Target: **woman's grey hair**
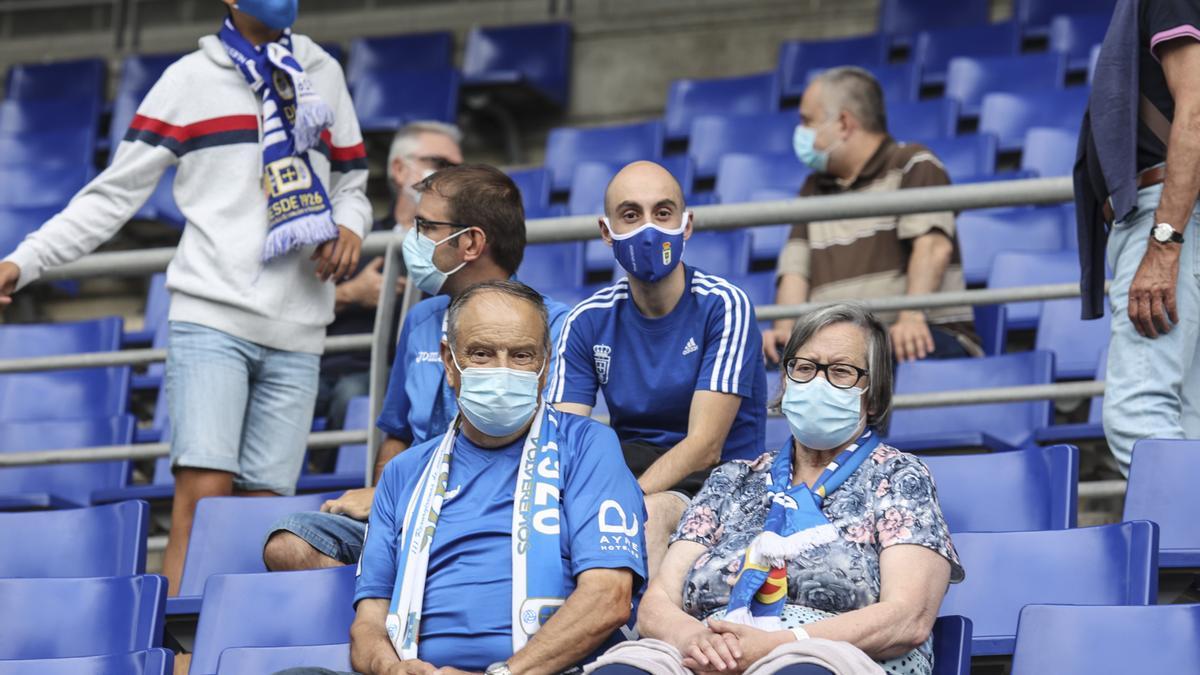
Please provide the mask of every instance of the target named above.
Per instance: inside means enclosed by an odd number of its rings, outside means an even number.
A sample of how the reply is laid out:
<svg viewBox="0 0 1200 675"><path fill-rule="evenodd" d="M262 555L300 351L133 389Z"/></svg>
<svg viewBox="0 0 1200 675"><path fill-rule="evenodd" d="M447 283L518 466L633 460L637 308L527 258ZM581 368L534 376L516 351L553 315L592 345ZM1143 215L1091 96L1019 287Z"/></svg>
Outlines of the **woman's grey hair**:
<svg viewBox="0 0 1200 675"><path fill-rule="evenodd" d="M815 79L821 83L821 94L828 120L835 118L844 110L848 111L858 119L864 130L874 133L887 133L887 122L882 89L875 77L865 69L852 66L841 66L822 71Z"/></svg>
<svg viewBox="0 0 1200 675"><path fill-rule="evenodd" d="M784 350L781 363L785 364L790 359L821 330L834 324L847 323L860 327L866 334L866 358L869 382L867 393L867 424L882 432L886 430L892 406L893 388L893 366L888 329L862 305L854 303L839 303L818 308L799 317ZM781 370L781 393L786 383L786 365ZM776 400L772 406L778 410L780 401Z"/></svg>
<svg viewBox="0 0 1200 675"><path fill-rule="evenodd" d="M446 339L451 349L455 348L458 329L458 321L462 310L471 299L478 295L489 292L496 292L528 302L534 306L541 321L543 340L543 356L548 359L550 352L550 333L547 307L541 294L523 283L513 280L498 280L479 283L469 287L451 302L447 311Z"/></svg>

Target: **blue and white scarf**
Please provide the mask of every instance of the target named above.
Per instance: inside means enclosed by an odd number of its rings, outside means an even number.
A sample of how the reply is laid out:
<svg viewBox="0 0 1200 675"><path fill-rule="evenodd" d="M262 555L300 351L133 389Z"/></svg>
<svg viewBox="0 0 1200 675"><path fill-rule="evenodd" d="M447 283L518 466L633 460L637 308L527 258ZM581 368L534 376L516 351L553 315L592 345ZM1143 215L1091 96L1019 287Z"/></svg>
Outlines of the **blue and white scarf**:
<svg viewBox="0 0 1200 675"><path fill-rule="evenodd" d="M561 516L560 506L561 468L557 434L560 414L542 405L537 412L523 448L515 486L512 527L512 650L518 652L565 600L560 544ZM387 631L397 653L403 659L416 659L430 551L446 492L451 461L459 420L456 416L424 470L405 511L397 573L386 622Z"/></svg>
<svg viewBox="0 0 1200 675"><path fill-rule="evenodd" d="M319 96L291 51L290 30L285 30L279 40L257 47L244 38L227 17L218 37L253 91L262 98L262 126L263 182L268 201L267 213L269 229L262 257L264 262L302 247L319 244L338 237L338 229L333 220L329 199L320 180L313 171L307 152L319 144L321 132L333 124L333 112Z"/></svg>
<svg viewBox="0 0 1200 675"><path fill-rule="evenodd" d="M781 630L780 615L787 600L787 560L796 558L811 548L834 542L840 535L820 509L824 499L838 489L872 453L881 441L869 427L857 440L837 455L821 474L811 489L803 483L792 487L792 439L779 451L768 474L768 495L772 505L765 521L763 531L747 547L740 572L732 590L724 620L768 630Z"/></svg>

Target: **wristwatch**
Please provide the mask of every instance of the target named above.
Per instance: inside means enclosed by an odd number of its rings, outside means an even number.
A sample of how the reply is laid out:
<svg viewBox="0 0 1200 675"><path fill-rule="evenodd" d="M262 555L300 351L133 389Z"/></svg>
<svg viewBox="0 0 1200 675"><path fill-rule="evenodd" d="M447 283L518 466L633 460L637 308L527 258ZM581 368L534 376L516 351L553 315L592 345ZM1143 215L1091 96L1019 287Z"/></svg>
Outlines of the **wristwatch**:
<svg viewBox="0 0 1200 675"><path fill-rule="evenodd" d="M1152 229L1151 235L1154 240L1162 244L1171 243L1182 244L1184 240L1182 234L1176 230L1168 223L1158 223Z"/></svg>
<svg viewBox="0 0 1200 675"><path fill-rule="evenodd" d="M497 662L488 666L485 671L485 675L511 675L511 671L507 663L508 662Z"/></svg>

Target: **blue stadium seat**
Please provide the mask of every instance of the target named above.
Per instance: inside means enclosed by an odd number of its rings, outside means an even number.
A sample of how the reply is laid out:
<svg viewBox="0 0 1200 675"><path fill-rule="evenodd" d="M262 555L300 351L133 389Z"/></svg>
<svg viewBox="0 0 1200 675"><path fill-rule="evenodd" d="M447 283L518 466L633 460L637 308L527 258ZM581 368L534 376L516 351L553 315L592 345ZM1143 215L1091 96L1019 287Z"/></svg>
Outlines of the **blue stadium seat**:
<svg viewBox="0 0 1200 675"><path fill-rule="evenodd" d="M1087 418L1085 422L1074 422L1053 425L1040 430L1035 435L1035 443L1042 444L1104 440L1105 436L1102 422L1103 414L1103 396L1096 396L1089 400ZM1107 356L1107 344L1102 349L1094 367L1094 378L1099 381L1104 381L1106 376Z"/></svg>
<svg viewBox="0 0 1200 675"><path fill-rule="evenodd" d="M896 42L905 43L918 31L936 28L985 24L990 20L990 3L983 0L963 0L959 2L947 3L936 0L883 0L880 5L879 32L892 37Z"/></svg>
<svg viewBox="0 0 1200 675"><path fill-rule="evenodd" d="M548 170L543 166L513 170L507 172L509 176L517 186L521 193L523 205L528 219L531 214L537 214L543 212L549 207L550 197L550 178Z"/></svg>
<svg viewBox="0 0 1200 675"><path fill-rule="evenodd" d="M885 102L889 133L898 140L906 142L913 141L922 142L955 136L958 122L958 103L951 99L942 98L918 101L889 101Z"/></svg>
<svg viewBox="0 0 1200 675"><path fill-rule="evenodd" d="M560 289L583 286L584 276L584 241L569 241L552 243L531 244L526 247L524 259L517 273L517 278L531 287L551 297L556 297Z"/></svg>
<svg viewBox="0 0 1200 675"><path fill-rule="evenodd" d="M17 100L11 99L0 102L0 133L21 133L33 131L76 129L96 130L102 107L101 100L89 98Z"/></svg>
<svg viewBox="0 0 1200 675"><path fill-rule="evenodd" d="M968 285L980 285L987 282L996 254L1005 251L1057 252L1063 248L1063 211L1056 207L1023 208L975 210L962 212L957 218L957 236L961 254L964 278Z"/></svg>
<svg viewBox="0 0 1200 675"><path fill-rule="evenodd" d="M1078 255L1075 251L1065 250L1056 252L1024 252L1018 251L998 252L993 259L992 267L988 277L987 288L1009 288L1045 284L1056 284L1077 282L1079 278ZM1006 325L1013 329L1032 329L1036 327L1042 308L1042 301L1012 302L1006 305Z"/></svg>
<svg viewBox="0 0 1200 675"><path fill-rule="evenodd" d="M168 614L194 613L198 610L206 582L214 575L266 572L262 557L262 550L268 528L280 518L297 512L318 510L324 501L340 494L311 494L288 497L207 497L198 502L178 595L168 600Z"/></svg>
<svg viewBox="0 0 1200 675"><path fill-rule="evenodd" d="M754 194L766 190L777 190L796 195L810 172L809 168L803 164L791 153L775 155L754 155L735 153L723 156L718 166L715 188L718 203L726 204L751 201Z"/></svg>
<svg viewBox="0 0 1200 675"><path fill-rule="evenodd" d="M1081 304L1078 297L1043 301L1042 311L1038 320L1035 349L1049 351L1055 354L1055 379L1063 380L1091 379L1095 373L1098 360L1107 347L1110 335L1110 323L1105 302L1105 318L1085 321L1081 319Z"/></svg>
<svg viewBox="0 0 1200 675"><path fill-rule="evenodd" d="M1030 92L1063 88L1065 81L1065 57L1055 52L1002 57L958 57L951 59L947 70L945 96L958 101L961 107L960 112L965 118L979 115L981 102L986 94L998 92ZM981 127L980 131L990 131Z"/></svg>
<svg viewBox="0 0 1200 675"><path fill-rule="evenodd" d="M935 479L941 509L952 533L1051 530L1069 529L1076 526L1079 450L1072 445L1055 445L986 454L926 456L922 458Z"/></svg>
<svg viewBox="0 0 1200 675"><path fill-rule="evenodd" d="M167 54L135 54L127 56L122 62L117 88L117 93L132 93L140 100L154 85L169 66L182 57L184 53L169 53Z"/></svg>
<svg viewBox="0 0 1200 675"><path fill-rule="evenodd" d="M1077 15L1101 12L1111 13L1116 0L1016 0L1013 9L1014 18L1024 26L1026 35L1037 36L1046 35L1055 16L1067 14Z"/></svg>
<svg viewBox="0 0 1200 675"><path fill-rule="evenodd" d="M1020 52L1020 32L1016 21L999 23L987 23L930 29L921 31L914 41L912 60L920 66L922 83L926 85L944 84L950 59L961 56L974 57L1010 56Z"/></svg>
<svg viewBox="0 0 1200 675"><path fill-rule="evenodd" d="M579 163L575 168L571 184L567 206L567 213L571 215L602 215L605 209L604 198L608 183L623 168L624 163L589 161ZM667 169L680 184L686 204L691 207L693 195L690 188L694 180L693 164L687 155L673 155L656 160L662 167Z"/></svg>
<svg viewBox="0 0 1200 675"><path fill-rule="evenodd" d="M4 598L4 611L0 618L0 633L5 636L0 642L0 659L46 659L121 654L160 646L164 622L163 610L167 589L166 579L159 575L39 579L26 578L0 579L0 598Z"/></svg>
<svg viewBox="0 0 1200 675"><path fill-rule="evenodd" d="M1026 133L1021 158L1021 169L1039 177L1068 176L1072 175L1078 138L1078 131L1070 129L1043 127L1032 127Z"/></svg>
<svg viewBox="0 0 1200 675"><path fill-rule="evenodd" d="M962 583L951 585L942 603L939 614L967 616L973 622L973 656L1012 654L1020 609L1029 604L1053 603L1088 605L1147 605L1156 602L1158 580L1157 525L1146 520L1068 530L1021 532L958 533L952 538L968 577Z"/></svg>
<svg viewBox="0 0 1200 675"><path fill-rule="evenodd" d="M667 140L679 140L687 137L694 119L700 116L713 114L736 115L768 113L778 110L779 92L779 82L775 71L765 73L713 79L680 79L672 82L667 96L664 117Z"/></svg>
<svg viewBox="0 0 1200 675"><path fill-rule="evenodd" d="M598 161L623 164L637 160L659 160L662 156L664 133L662 122L657 121L615 126L581 128L563 127L552 129L548 134L544 163L551 176L551 190L556 193L570 189L575 165L586 161Z"/></svg>
<svg viewBox="0 0 1200 675"><path fill-rule="evenodd" d="M979 131L997 135L1001 151L1019 150L1023 145L1027 131L1035 127L1051 127L1078 131L1087 105L1089 90L1085 87L1076 87L1063 90L1047 89L1035 91L989 93L983 97L979 110Z"/></svg>
<svg viewBox="0 0 1200 675"><path fill-rule="evenodd" d="M0 660L0 675L26 675L30 673L41 675L112 675L118 673L122 675L173 675L174 653L161 647L133 652L98 656L50 659L12 660Z"/></svg>
<svg viewBox="0 0 1200 675"><path fill-rule="evenodd" d="M951 138L933 139L923 142L942 162L952 182L975 176L990 176L995 173L997 148L996 138L990 134L980 133Z"/></svg>
<svg viewBox="0 0 1200 675"><path fill-rule="evenodd" d="M689 136L688 153L695 165L697 176L702 179L715 178L720 158L729 153L758 154L785 154L791 151L794 131L799 121L796 112L773 112L754 115L704 115L693 120Z"/></svg>
<svg viewBox="0 0 1200 675"><path fill-rule="evenodd" d="M58 578L67 577L116 576L143 574L145 570L149 524L149 505L141 501L127 501L115 504L88 508L12 513L0 513L0 539L11 544L0 548L0 578L23 577Z"/></svg>
<svg viewBox="0 0 1200 675"><path fill-rule="evenodd" d="M350 643L305 646L261 647L237 647L225 649L220 655L216 675L256 675L277 672L288 668L301 667L325 668L340 672L350 672L352 669L350 661Z"/></svg>
<svg viewBox="0 0 1200 675"><path fill-rule="evenodd" d="M761 271L759 272L752 272L746 275L727 277L728 281L743 290L753 305L757 307L774 304L775 296L775 271Z"/></svg>
<svg viewBox="0 0 1200 675"><path fill-rule="evenodd" d="M13 208L64 207L71 199L92 177L94 171L89 164L34 164L32 165L0 167L0 205Z"/></svg>
<svg viewBox="0 0 1200 675"><path fill-rule="evenodd" d="M749 232L744 229L717 231L695 231L690 239L685 243L684 258L688 265L699 269L707 273L727 278L747 275L749 271L751 237Z"/></svg>
<svg viewBox="0 0 1200 675"><path fill-rule="evenodd" d="M448 31L431 32L358 38L351 42L346 73L347 82L353 84L367 71L380 70L443 70L453 67L453 35Z"/></svg>
<svg viewBox="0 0 1200 675"><path fill-rule="evenodd" d="M147 284L147 293L145 306L143 312L143 329L136 331L126 330L121 341L125 344L147 344L152 341L161 324L166 321L169 308L170 296L166 288L165 273L158 273L151 276Z"/></svg>
<svg viewBox="0 0 1200 675"><path fill-rule="evenodd" d="M71 508L89 505L94 491L124 487L128 481L131 465L129 461L89 462L0 468L0 510L39 508ZM124 414L109 418L65 419L30 422L0 422L0 452L45 450L132 444L135 422L132 416ZM24 394L42 396L37 391Z"/></svg>
<svg viewBox="0 0 1200 675"><path fill-rule="evenodd" d="M1153 520L1160 526L1160 563L1163 568L1200 568L1200 521L1196 517L1200 503L1200 493L1195 488L1195 468L1200 457L1200 442L1193 440L1146 439L1135 443L1124 507L1124 518Z"/></svg>
<svg viewBox="0 0 1200 675"><path fill-rule="evenodd" d="M937 619L932 630L934 663L932 675L971 675L971 655L972 625L969 619L959 616L942 616Z"/></svg>
<svg viewBox="0 0 1200 675"><path fill-rule="evenodd" d="M225 649L240 647L284 647L329 644L346 640L355 615L353 606L355 566L303 571L248 574L222 574L213 576L205 586L190 671L191 675L215 675L218 671L218 662Z"/></svg>
<svg viewBox="0 0 1200 675"><path fill-rule="evenodd" d="M93 163L96 146L96 135L94 129L81 128L59 130L33 131L18 133L0 133L0 167L26 167L34 165L49 165L62 164L80 166L89 166Z"/></svg>
<svg viewBox="0 0 1200 675"><path fill-rule="evenodd" d="M1098 673L1200 673L1200 642L1195 639L1200 633L1200 604L1159 606L1077 606L1027 605L1020 613L1012 670L1013 675L1052 673L1056 675L1092 675Z"/></svg>
<svg viewBox="0 0 1200 675"><path fill-rule="evenodd" d="M887 62L888 45L886 37L880 34L823 40L795 40L783 42L780 47L777 71L780 78L781 93L784 97L799 98L808 84L808 73L814 69L824 69L846 65L854 65L866 67L882 65Z"/></svg>
<svg viewBox="0 0 1200 675"><path fill-rule="evenodd" d="M1089 66L1091 49L1102 42L1111 20L1111 13L1088 13L1090 14L1056 16L1051 22L1049 37L1049 47L1051 51L1065 55L1067 59L1067 69L1071 72L1084 72Z"/></svg>
<svg viewBox="0 0 1200 675"><path fill-rule="evenodd" d="M463 60L463 84L472 87L511 87L531 92L562 109L567 105L569 89L572 44L570 23L547 23L538 24L471 29L467 37Z"/></svg>
<svg viewBox="0 0 1200 675"><path fill-rule="evenodd" d="M432 120L455 123L457 116L460 75L455 69L432 69L419 71L377 70L364 73L354 85L352 95L362 129L367 132L395 131L408 122L419 120Z"/></svg>
<svg viewBox="0 0 1200 675"><path fill-rule="evenodd" d="M354 481L361 486L365 476L367 453L365 444L352 444L339 447L333 475L345 477L346 481ZM351 399L347 409L344 426L345 429L367 429L371 423L370 414L370 401L369 396L360 396Z"/></svg>
<svg viewBox="0 0 1200 675"><path fill-rule="evenodd" d="M920 71L915 63L901 63L865 67L873 75L880 85L885 103L896 102L911 102L917 100L920 88ZM809 83L825 69L809 70L808 79Z"/></svg>
<svg viewBox="0 0 1200 675"><path fill-rule="evenodd" d="M38 324L7 324L0 327L0 357L4 359L119 350L121 346L122 330L122 319L118 317L106 317L98 319L73 322Z"/></svg>
<svg viewBox="0 0 1200 675"><path fill-rule="evenodd" d="M6 98L11 100L90 98L101 102L105 97L107 80L106 63L98 57L79 60L61 61L38 64L18 64L11 67L6 78Z"/></svg>
<svg viewBox="0 0 1200 675"><path fill-rule="evenodd" d="M1051 424L1053 404L1047 399L1010 403L963 405L905 409L894 411L887 441L902 450L927 450L949 448L982 447L1000 450L1021 446L1040 428ZM1053 356L1045 352L1034 351L979 358L928 360L901 363L897 366L895 393L901 394L1026 385L1049 384L1053 379Z"/></svg>

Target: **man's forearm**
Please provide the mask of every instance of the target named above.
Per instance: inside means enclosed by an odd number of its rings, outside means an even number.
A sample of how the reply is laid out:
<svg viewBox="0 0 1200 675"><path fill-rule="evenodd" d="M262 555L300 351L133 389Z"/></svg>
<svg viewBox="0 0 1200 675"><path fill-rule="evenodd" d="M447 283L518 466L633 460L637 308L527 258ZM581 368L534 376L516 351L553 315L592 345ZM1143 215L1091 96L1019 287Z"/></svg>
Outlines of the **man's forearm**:
<svg viewBox="0 0 1200 675"><path fill-rule="evenodd" d="M1192 215L1200 188L1200 104L1192 104L1185 107L1177 106L1172 124L1167 154L1166 175L1159 205L1155 214L1156 222L1165 222L1181 233L1185 230Z"/></svg>
<svg viewBox="0 0 1200 675"><path fill-rule="evenodd" d="M507 663L515 675L554 675L581 661L605 642L613 632L629 620L631 608L632 574L622 570L628 577L627 583L605 585L605 587L589 589L578 587L554 614ZM614 571L603 570L610 574Z"/></svg>
<svg viewBox="0 0 1200 675"><path fill-rule="evenodd" d="M912 251L906 272L907 276L906 294L911 295L931 294L937 292L942 286L943 278L953 253L953 245L947 237L939 232L931 232L914 239L912 247Z"/></svg>
<svg viewBox="0 0 1200 675"><path fill-rule="evenodd" d="M776 304L783 305L800 304L808 301L808 283L805 278L797 274L784 273L779 276L776 293ZM774 328L785 336L790 334L794 319L777 319L774 323Z"/></svg>
<svg viewBox="0 0 1200 675"><path fill-rule="evenodd" d="M689 434L655 461L637 480L644 493L651 494L668 490L692 473L715 466L720 460L721 448L710 444L702 443Z"/></svg>
<svg viewBox="0 0 1200 675"><path fill-rule="evenodd" d="M391 436L386 436L377 455L374 470L374 479L377 484L380 479L384 468L389 461L396 456L410 447L411 443Z"/></svg>
<svg viewBox="0 0 1200 675"><path fill-rule="evenodd" d="M375 623L357 619L351 626L351 664L355 671L364 675L387 675L391 669L395 668L401 661L387 635L383 622ZM372 602L369 598L361 602Z"/></svg>

